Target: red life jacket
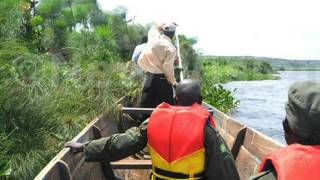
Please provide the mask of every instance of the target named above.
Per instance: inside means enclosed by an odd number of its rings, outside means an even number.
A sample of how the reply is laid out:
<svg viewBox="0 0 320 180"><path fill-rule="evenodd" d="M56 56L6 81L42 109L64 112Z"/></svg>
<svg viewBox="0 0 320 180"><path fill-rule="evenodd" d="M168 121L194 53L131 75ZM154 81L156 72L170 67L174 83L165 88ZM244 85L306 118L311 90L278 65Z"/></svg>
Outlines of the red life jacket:
<svg viewBox="0 0 320 180"><path fill-rule="evenodd" d="M187 107L179 106L172 106L166 103L162 103L154 110L149 119L147 130L148 142L148 146L151 157L153 168L153 174L152 179L158 178L167 179L200 179L204 170L205 155L204 146L204 127L210 115L207 109L197 103ZM212 123L213 119L211 119Z"/></svg>
<svg viewBox="0 0 320 180"><path fill-rule="evenodd" d="M271 162L275 169L277 173L277 179L280 180L320 180L320 145L309 146L305 145L297 144L293 144L275 151L265 157L262 162L259 168L259 172L266 170L270 164L267 163Z"/></svg>

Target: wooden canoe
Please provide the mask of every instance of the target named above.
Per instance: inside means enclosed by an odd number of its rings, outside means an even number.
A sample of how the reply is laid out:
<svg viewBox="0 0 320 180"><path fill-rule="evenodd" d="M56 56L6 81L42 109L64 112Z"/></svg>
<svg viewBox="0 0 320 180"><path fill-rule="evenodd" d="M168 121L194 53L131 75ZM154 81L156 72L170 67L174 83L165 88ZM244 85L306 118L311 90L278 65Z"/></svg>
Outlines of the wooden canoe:
<svg viewBox="0 0 320 180"><path fill-rule="evenodd" d="M233 155L236 161L236 165L242 180L247 178L256 172L262 158L265 155L274 149L284 146L270 138L251 128L247 127L238 121L207 104L204 104L213 114L218 127L219 132L225 140ZM39 174L34 178L37 180L67 180L71 179L76 180L94 179L96 180L105 179L105 168L106 164L102 163L90 163L84 162L84 158L81 153L74 155L69 148L65 148L59 152ZM138 180L149 179L149 175L151 171L151 162L148 156L140 156L141 159L130 157L117 162L113 162L111 165L116 175L126 180ZM82 142L107 136L119 132L118 127L119 123L105 116L100 116L95 119L84 128L72 141ZM152 112L152 108L122 108L123 112L128 113Z"/></svg>

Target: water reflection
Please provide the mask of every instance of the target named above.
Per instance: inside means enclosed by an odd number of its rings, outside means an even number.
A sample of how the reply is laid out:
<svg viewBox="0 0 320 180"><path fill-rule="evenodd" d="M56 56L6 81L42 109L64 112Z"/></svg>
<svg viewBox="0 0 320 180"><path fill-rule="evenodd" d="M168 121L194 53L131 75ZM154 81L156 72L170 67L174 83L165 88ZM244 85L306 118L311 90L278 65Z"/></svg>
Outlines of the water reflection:
<svg viewBox="0 0 320 180"><path fill-rule="evenodd" d="M280 71L278 75L281 79L279 80L250 81L237 81L228 83L224 85L227 89L231 90L236 88L235 96L241 101L239 107L236 108L232 114L232 116L250 127L252 127L274 139L281 143L285 143L283 133L282 124L281 123L285 115L284 105L287 100L287 92L290 85L294 82L298 80L320 80L320 71Z"/></svg>

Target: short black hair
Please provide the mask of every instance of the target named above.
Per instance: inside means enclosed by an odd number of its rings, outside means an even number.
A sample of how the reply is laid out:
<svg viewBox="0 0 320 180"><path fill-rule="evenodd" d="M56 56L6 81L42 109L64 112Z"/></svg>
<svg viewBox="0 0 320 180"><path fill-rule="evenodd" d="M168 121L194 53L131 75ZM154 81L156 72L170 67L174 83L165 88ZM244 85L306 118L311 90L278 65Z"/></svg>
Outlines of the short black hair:
<svg viewBox="0 0 320 180"><path fill-rule="evenodd" d="M173 39L174 35L175 35L175 31L163 31L164 35L168 36L169 38Z"/></svg>
<svg viewBox="0 0 320 180"><path fill-rule="evenodd" d="M195 103L197 103L201 104L202 100L201 93L200 85L198 81L193 80L189 79L186 79L176 85L176 94L179 105L185 106L189 106Z"/></svg>

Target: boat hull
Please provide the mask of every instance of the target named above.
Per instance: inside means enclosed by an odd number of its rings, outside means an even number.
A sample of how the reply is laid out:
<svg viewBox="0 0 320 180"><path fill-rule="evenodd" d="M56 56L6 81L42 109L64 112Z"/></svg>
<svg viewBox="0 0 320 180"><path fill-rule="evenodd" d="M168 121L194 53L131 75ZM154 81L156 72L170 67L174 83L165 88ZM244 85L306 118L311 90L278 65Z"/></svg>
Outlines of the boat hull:
<svg viewBox="0 0 320 180"><path fill-rule="evenodd" d="M208 104L203 105L212 111L220 134L224 138L236 161L236 165L240 175L241 179L246 179L253 174L256 173L261 159L268 153L275 149L283 146L272 139L251 128L247 127L238 121L223 113ZM98 180L105 179L104 167L104 163L89 163L84 161L84 157L81 153L74 155L69 148L64 148L57 156L53 158L47 166L34 178L38 180L77 179L75 180L93 179ZM141 160L130 157L120 161L112 163L115 174L123 179L134 180L149 179L151 171L151 163L148 156L146 156L147 158ZM110 119L106 116L100 116L95 119L82 130L73 140L76 142L84 142L102 137L105 137L119 132L119 122ZM138 110L129 109L127 112L140 111Z"/></svg>

